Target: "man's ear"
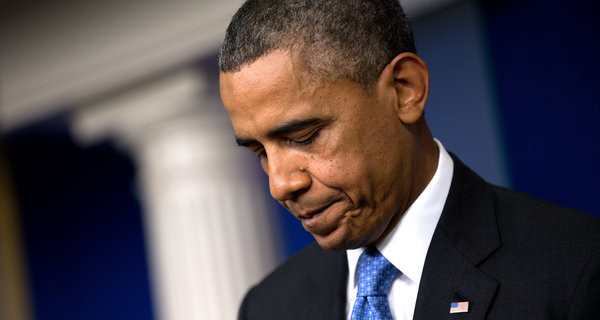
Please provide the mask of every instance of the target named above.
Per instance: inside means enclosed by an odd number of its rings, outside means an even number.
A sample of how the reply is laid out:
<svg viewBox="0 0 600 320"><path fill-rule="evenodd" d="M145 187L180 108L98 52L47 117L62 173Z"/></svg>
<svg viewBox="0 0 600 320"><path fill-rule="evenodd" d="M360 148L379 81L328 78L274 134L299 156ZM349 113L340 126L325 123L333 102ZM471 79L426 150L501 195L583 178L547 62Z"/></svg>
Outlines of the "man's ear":
<svg viewBox="0 0 600 320"><path fill-rule="evenodd" d="M398 117L403 123L410 124L416 123L418 119L422 116L429 92L429 74L427 66L423 60L415 54L406 52L398 55L383 69L377 84L380 88L393 95L393 99Z"/></svg>

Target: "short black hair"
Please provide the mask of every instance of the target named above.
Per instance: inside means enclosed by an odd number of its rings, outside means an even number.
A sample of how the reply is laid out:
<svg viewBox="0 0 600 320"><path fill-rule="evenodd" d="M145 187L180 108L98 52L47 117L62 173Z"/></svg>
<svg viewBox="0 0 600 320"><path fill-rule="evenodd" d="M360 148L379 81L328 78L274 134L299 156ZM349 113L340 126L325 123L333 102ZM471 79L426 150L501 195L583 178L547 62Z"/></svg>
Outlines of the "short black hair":
<svg viewBox="0 0 600 320"><path fill-rule="evenodd" d="M404 52L416 53L413 34L405 14L397 0L247 0L234 15L228 27L220 50L219 61L219 71L224 72L237 72L245 65L254 62L259 58L276 50L285 50L293 53L305 70L311 74L327 80L347 79L369 87L375 83L384 67L397 55Z"/></svg>

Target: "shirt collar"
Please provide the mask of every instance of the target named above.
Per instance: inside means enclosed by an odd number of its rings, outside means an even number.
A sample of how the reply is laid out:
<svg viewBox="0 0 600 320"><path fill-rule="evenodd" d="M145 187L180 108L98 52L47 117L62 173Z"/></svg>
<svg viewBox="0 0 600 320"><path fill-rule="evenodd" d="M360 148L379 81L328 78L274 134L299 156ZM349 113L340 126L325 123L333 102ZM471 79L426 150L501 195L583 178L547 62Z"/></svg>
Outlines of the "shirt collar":
<svg viewBox="0 0 600 320"><path fill-rule="evenodd" d="M386 237L376 246L383 256L413 282L419 283L429 245L441 214L449 191L453 173L453 161L441 143L435 138L439 150L438 165L434 175L430 182L409 208L405 212L398 223ZM357 283L356 266L358 259L364 248L347 250L349 275L355 275L349 279L349 286L354 287Z"/></svg>

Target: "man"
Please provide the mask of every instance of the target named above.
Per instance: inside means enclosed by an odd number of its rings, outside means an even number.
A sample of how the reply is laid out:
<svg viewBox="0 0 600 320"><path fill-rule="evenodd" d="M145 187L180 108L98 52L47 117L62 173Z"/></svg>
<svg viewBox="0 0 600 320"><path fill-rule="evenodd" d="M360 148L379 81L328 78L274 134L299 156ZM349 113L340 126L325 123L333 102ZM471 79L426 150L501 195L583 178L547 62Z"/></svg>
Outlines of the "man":
<svg viewBox="0 0 600 320"><path fill-rule="evenodd" d="M268 176L271 195L299 219L317 241L282 265L247 294L240 309L239 319L600 319L600 222L595 218L486 183L447 151L430 133L423 115L430 85L426 63L416 55L412 33L397 1L335 0L327 1L293 0L246 1L233 18L222 46L219 63L221 96L233 124L238 144L255 153Z"/></svg>

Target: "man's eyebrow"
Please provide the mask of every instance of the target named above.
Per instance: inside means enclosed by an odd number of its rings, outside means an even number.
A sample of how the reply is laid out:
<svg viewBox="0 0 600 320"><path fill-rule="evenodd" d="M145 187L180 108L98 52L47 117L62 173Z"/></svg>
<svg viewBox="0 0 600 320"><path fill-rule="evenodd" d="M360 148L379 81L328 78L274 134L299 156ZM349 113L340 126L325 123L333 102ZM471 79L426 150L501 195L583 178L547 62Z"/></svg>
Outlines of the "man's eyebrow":
<svg viewBox="0 0 600 320"><path fill-rule="evenodd" d="M321 121L321 119L317 118L311 118L303 120L292 120L282 125L271 130L266 134L269 136L279 136L302 130L307 128Z"/></svg>
<svg viewBox="0 0 600 320"><path fill-rule="evenodd" d="M317 118L311 118L303 120L292 120L282 125L268 131L267 136L271 137L285 135L294 132L302 130L321 122L321 119ZM236 136L235 140L237 145L243 147L249 147L254 145L261 144L256 140L252 139L248 139Z"/></svg>

